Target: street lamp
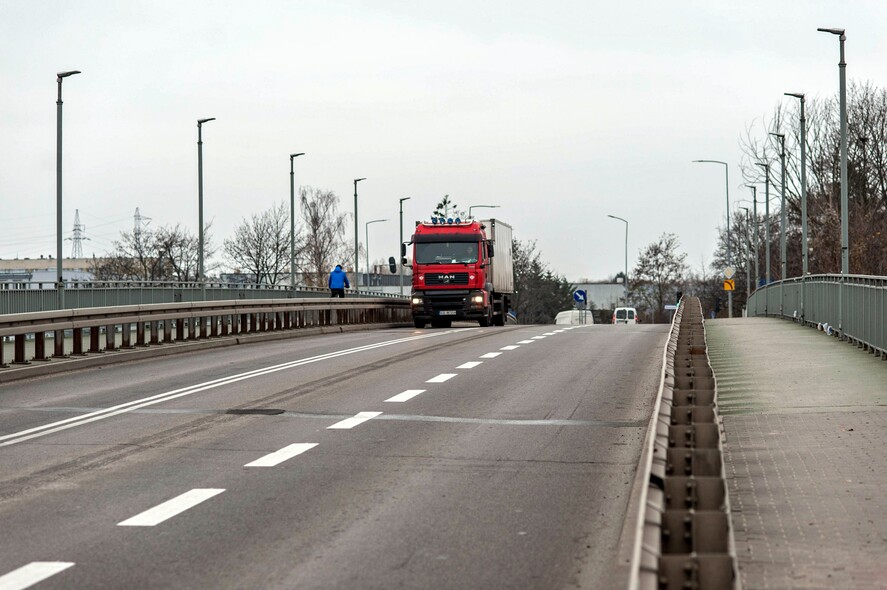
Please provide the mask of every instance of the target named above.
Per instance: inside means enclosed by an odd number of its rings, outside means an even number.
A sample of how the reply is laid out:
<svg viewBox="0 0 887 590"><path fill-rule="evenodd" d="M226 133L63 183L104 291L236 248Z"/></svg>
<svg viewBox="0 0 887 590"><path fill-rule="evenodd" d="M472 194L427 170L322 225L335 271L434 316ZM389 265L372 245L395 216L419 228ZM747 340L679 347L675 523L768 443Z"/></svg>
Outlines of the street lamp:
<svg viewBox="0 0 887 590"><path fill-rule="evenodd" d="M388 221L388 219L377 219L370 221L366 222L365 226L366 246L366 259L367 281L367 285L369 291L370 275L370 264L368 234L368 228L370 224Z"/></svg>
<svg viewBox="0 0 887 590"><path fill-rule="evenodd" d="M202 124L215 120L214 116L213 118L200 119L197 121L198 129L198 171L199 209L199 237L198 280L200 281L204 301L205 299L205 285L204 262L204 227L203 204L203 169L202 146Z"/></svg>
<svg viewBox="0 0 887 590"><path fill-rule="evenodd" d="M841 215L841 249L842 261L841 274L849 274L848 205L847 164L847 117L846 94L846 66L844 45L846 38L844 29L830 28L818 28L817 31L824 32L839 36L840 50L839 74L840 112L840 181Z"/></svg>
<svg viewBox="0 0 887 590"><path fill-rule="evenodd" d="M290 163L290 183L291 187L290 202L290 271L292 297L295 297L295 290L296 286L295 277L295 222L294 224L295 210L294 179L294 159L306 153L297 153L289 155Z"/></svg>
<svg viewBox="0 0 887 590"><path fill-rule="evenodd" d="M770 200L769 195L769 187L770 163L762 163L758 162L755 164L765 170L765 285L769 285L771 281L770 246L770 228L769 205Z"/></svg>
<svg viewBox="0 0 887 590"><path fill-rule="evenodd" d="M726 162L714 160L694 160L693 163L714 163L723 165L725 168L726 207L727 215L727 260L728 266L732 266L732 249L731 240L730 217L729 190L729 176L728 171L729 167ZM732 291L728 291L728 317L733 318Z"/></svg>
<svg viewBox="0 0 887 590"><path fill-rule="evenodd" d="M806 128L805 105L805 94L801 93L785 93L786 96L791 96L800 99L800 148L801 170L800 174L801 190L802 243L802 280L804 280L808 272L807 203L806 172ZM801 309L803 319L803 300L802 298Z"/></svg>
<svg viewBox="0 0 887 590"><path fill-rule="evenodd" d="M747 184L745 186L752 189L753 193L753 206L754 228L754 249L755 283L755 289L757 291L760 277L759 266L759 242L758 219L757 210L756 187L755 185Z"/></svg>
<svg viewBox="0 0 887 590"><path fill-rule="evenodd" d="M625 305L628 305L628 301L627 297L628 293L627 266L627 259L628 237L628 227L629 223L627 220L620 217L608 214L607 216L614 219L619 220L625 223L625 261L623 283L624 281L624 301Z"/></svg>
<svg viewBox="0 0 887 590"><path fill-rule="evenodd" d="M62 207L62 121L63 117L62 84L64 78L82 73L76 70L57 73L58 94L57 105L57 207L57 259L56 263L57 271L57 303L59 310L65 307L64 296L62 237L62 218L63 214Z"/></svg>
<svg viewBox="0 0 887 590"><path fill-rule="evenodd" d="M786 225L785 183L785 135L771 132L769 135L776 137L781 141L779 154L781 167L780 216L780 316L784 314L784 285L787 278Z"/></svg>
<svg viewBox="0 0 887 590"><path fill-rule="evenodd" d="M746 247L747 251L746 268L746 288L746 308L747 308L751 293L751 279L750 275L751 267L751 241L748 235L749 223L749 208L741 206L739 208L746 212Z"/></svg>
<svg viewBox="0 0 887 590"><path fill-rule="evenodd" d="M840 121L840 188L841 210L841 275L849 274L849 240L848 217L847 146L847 117L846 94L846 66L844 45L846 38L844 29L830 28L818 28L816 31L830 33L839 37L840 50L839 71ZM844 276L842 276L839 289L838 314L838 331L842 339L844 334L842 322L843 314L843 306Z"/></svg>
<svg viewBox="0 0 887 590"><path fill-rule="evenodd" d="M468 219L473 219L471 210L474 208L498 208L501 206L497 205L471 205L473 206L469 206L468 215Z"/></svg>
<svg viewBox="0 0 887 590"><path fill-rule="evenodd" d="M400 199L399 200L399 232L400 242L397 249L397 254L399 258L403 242L403 202L410 199L412 197L405 197ZM403 260L399 260L399 264L400 270L399 269L400 296L403 296Z"/></svg>
<svg viewBox="0 0 887 590"><path fill-rule="evenodd" d="M354 236L355 240L354 247L354 267L355 276L354 285L355 291L359 293L359 274L358 270L359 262L359 248L358 225L358 197L357 184L361 181L366 180L366 178L358 178L353 180L354 184Z"/></svg>

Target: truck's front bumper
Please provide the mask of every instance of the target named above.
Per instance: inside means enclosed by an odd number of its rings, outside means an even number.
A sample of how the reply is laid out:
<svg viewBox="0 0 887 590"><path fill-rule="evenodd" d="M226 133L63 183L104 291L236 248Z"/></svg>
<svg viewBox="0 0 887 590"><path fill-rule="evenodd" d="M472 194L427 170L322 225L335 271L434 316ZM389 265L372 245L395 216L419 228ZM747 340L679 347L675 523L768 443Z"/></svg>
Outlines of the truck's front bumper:
<svg viewBox="0 0 887 590"><path fill-rule="evenodd" d="M436 291L414 292L411 297L411 307L413 318L427 320L438 319L461 320L476 320L485 317L488 313L485 303L484 293L480 291L458 290L442 290Z"/></svg>

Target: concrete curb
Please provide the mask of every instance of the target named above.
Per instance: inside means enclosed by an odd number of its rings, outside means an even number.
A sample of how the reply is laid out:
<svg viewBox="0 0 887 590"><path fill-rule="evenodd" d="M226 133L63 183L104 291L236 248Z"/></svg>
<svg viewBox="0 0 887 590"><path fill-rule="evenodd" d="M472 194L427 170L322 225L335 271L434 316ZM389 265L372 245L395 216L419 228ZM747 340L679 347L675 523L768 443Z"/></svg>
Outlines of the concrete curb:
<svg viewBox="0 0 887 590"><path fill-rule="evenodd" d="M184 341L94 353L76 357L70 356L60 359L55 358L43 361L39 360L30 361L28 365L15 365L5 369L0 369L0 384L8 383L32 378L115 364L155 358L169 355L210 350L224 347L326 334L397 328L412 328L412 324L400 323L390 324L366 324L317 327L218 337L206 340Z"/></svg>

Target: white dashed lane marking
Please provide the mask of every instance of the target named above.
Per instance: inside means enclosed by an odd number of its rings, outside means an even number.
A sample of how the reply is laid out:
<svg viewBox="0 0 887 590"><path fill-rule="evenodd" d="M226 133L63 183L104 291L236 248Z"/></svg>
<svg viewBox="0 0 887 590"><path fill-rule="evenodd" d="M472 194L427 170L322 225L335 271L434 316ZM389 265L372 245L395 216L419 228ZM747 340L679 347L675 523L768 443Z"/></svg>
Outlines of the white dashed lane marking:
<svg viewBox="0 0 887 590"><path fill-rule="evenodd" d="M456 368L458 369L471 369L483 364L482 361L470 361L472 362L466 362Z"/></svg>
<svg viewBox="0 0 887 590"><path fill-rule="evenodd" d="M518 341L518 344L529 344L534 343L534 340L521 340L523 341Z"/></svg>
<svg viewBox="0 0 887 590"><path fill-rule="evenodd" d="M30 587L74 565L74 562L32 562L0 577L0 590L22 590Z"/></svg>
<svg viewBox="0 0 887 590"><path fill-rule="evenodd" d="M496 358L496 357L501 355L503 353L499 352L490 352L480 356L479 358L489 359Z"/></svg>
<svg viewBox="0 0 887 590"><path fill-rule="evenodd" d="M341 421L328 427L328 429L350 429L380 415L383 412L361 412L353 417Z"/></svg>
<svg viewBox="0 0 887 590"><path fill-rule="evenodd" d="M225 491L224 489L193 489L172 499L122 522L118 523L118 526L155 526Z"/></svg>
<svg viewBox="0 0 887 590"><path fill-rule="evenodd" d="M273 467L291 458L303 453L317 445L317 443L295 443L260 458L245 465L245 467Z"/></svg>
<svg viewBox="0 0 887 590"><path fill-rule="evenodd" d="M545 336L533 336L532 339L535 340L539 340L544 339L547 337Z"/></svg>
<svg viewBox="0 0 887 590"><path fill-rule="evenodd" d="M458 375L456 374L444 373L425 381L428 383L442 383Z"/></svg>
<svg viewBox="0 0 887 590"><path fill-rule="evenodd" d="M508 351L514 350L520 347L517 345L509 345L501 348L499 350Z"/></svg>
<svg viewBox="0 0 887 590"><path fill-rule="evenodd" d="M404 402L420 394L425 392L427 390L407 390L390 398L384 401L387 402Z"/></svg>
<svg viewBox="0 0 887 590"><path fill-rule="evenodd" d="M547 332L549 333L544 333L545 336L551 336L555 335L555 332Z"/></svg>

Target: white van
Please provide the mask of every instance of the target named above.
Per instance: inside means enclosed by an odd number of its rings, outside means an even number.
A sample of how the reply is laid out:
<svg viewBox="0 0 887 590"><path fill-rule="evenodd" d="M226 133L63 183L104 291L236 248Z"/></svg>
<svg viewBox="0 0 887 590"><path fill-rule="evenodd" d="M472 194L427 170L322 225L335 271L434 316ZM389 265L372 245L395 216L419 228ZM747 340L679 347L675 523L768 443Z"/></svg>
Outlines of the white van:
<svg viewBox="0 0 887 590"><path fill-rule="evenodd" d="M638 323L638 316L635 308L631 307L620 307L615 309L612 319L612 324L634 324Z"/></svg>
<svg viewBox="0 0 887 590"><path fill-rule="evenodd" d="M578 310L574 309L560 312L556 315L554 323L560 325L585 325L594 323L593 312L590 310Z"/></svg>

